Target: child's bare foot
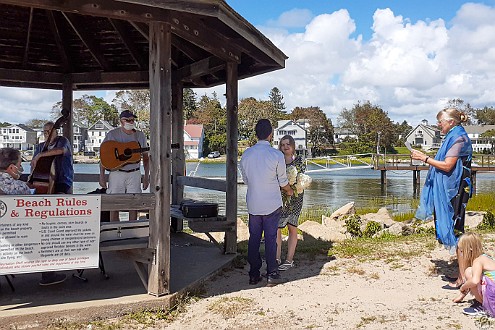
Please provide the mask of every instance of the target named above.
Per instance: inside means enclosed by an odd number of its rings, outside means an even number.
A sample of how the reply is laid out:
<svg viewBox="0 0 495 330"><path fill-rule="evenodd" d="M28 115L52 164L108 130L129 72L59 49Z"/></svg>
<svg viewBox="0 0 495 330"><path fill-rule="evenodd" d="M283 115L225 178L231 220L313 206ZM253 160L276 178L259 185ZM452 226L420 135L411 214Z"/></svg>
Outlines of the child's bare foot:
<svg viewBox="0 0 495 330"><path fill-rule="evenodd" d="M453 299L454 304L455 303L459 303L462 302L465 297L468 294L461 293L460 295Z"/></svg>

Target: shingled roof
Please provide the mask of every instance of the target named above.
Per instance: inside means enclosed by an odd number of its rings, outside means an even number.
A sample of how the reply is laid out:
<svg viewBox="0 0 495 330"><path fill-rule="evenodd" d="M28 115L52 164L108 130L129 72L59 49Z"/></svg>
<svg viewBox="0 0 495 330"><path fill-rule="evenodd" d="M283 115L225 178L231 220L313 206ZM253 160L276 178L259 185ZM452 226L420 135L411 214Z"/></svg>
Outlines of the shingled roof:
<svg viewBox="0 0 495 330"><path fill-rule="evenodd" d="M111 89L148 87L149 71L149 21L169 22L173 34L172 45L172 75L175 82L182 82L184 87L208 87L226 83L226 62L238 62L238 75L240 79L283 68L287 57L264 36L222 0L195 0L191 1L169 0L104 0L88 1L80 0L68 1L46 0L0 0L0 86L13 86L61 89L64 81L70 76L74 89Z"/></svg>

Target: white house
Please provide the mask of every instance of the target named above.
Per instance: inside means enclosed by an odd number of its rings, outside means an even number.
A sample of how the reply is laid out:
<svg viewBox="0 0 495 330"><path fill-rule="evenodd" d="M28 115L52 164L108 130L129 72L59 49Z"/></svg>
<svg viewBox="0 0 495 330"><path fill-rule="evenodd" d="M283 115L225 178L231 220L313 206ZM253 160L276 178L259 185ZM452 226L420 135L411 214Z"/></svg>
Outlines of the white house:
<svg viewBox="0 0 495 330"><path fill-rule="evenodd" d="M357 134L354 133L350 130L346 128L336 128L338 127L334 128L334 142L337 143L341 143L344 139L348 138L352 139L357 140L358 138Z"/></svg>
<svg viewBox="0 0 495 330"><path fill-rule="evenodd" d="M80 152L84 152L85 150L85 143L88 137L88 128L80 122L73 121L73 152L75 153Z"/></svg>
<svg viewBox="0 0 495 330"><path fill-rule="evenodd" d="M203 157L203 152L204 132L203 125L199 124L184 124L184 150L186 155L186 159L198 159Z"/></svg>
<svg viewBox="0 0 495 330"><path fill-rule="evenodd" d="M283 136L288 135L293 137L295 141L296 151L301 152L305 154L307 149L307 128L309 128L309 125L306 120L303 119L296 122L289 120L282 120L278 121L277 126L274 130L273 142L273 146L277 149L280 140Z"/></svg>
<svg viewBox="0 0 495 330"><path fill-rule="evenodd" d="M490 152L493 150L494 138L490 137L480 137L480 135L490 130L495 130L495 125L470 125L464 127L472 143L473 151L479 153Z"/></svg>
<svg viewBox="0 0 495 330"><path fill-rule="evenodd" d="M414 146L422 148L426 150L430 149L439 148L442 140L442 138L440 134L440 130L436 127L428 125L428 120L424 120L412 130L409 133L405 138L405 140Z"/></svg>
<svg viewBox="0 0 495 330"><path fill-rule="evenodd" d="M100 149L100 146L104 139L107 133L111 130L115 128L109 122L102 120L97 121L97 122L87 129L87 138L85 144L84 151L87 153L98 153Z"/></svg>
<svg viewBox="0 0 495 330"><path fill-rule="evenodd" d="M29 150L33 150L34 146L37 142L37 134L35 130L22 124L15 125L11 125L0 129L1 134L0 143L0 148L7 147L17 149L22 151Z"/></svg>

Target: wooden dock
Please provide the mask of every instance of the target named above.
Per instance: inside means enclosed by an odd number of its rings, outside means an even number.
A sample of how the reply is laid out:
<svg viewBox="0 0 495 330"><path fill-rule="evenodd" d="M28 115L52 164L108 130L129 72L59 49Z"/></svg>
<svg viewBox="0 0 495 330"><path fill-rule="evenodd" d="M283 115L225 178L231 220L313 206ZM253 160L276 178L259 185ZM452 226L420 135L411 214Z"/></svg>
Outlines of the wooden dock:
<svg viewBox="0 0 495 330"><path fill-rule="evenodd" d="M383 187L386 183L386 174L388 170L399 171L412 171L413 186L415 191L419 188L420 182L420 175L421 171L427 171L430 166L420 162L414 161L411 159L409 154L394 154L390 155L378 154L373 155L373 169L381 171L380 182ZM472 179L473 193L476 193L476 181L477 173L488 172L495 172L495 155L483 155L479 156L473 156L471 171L472 171Z"/></svg>

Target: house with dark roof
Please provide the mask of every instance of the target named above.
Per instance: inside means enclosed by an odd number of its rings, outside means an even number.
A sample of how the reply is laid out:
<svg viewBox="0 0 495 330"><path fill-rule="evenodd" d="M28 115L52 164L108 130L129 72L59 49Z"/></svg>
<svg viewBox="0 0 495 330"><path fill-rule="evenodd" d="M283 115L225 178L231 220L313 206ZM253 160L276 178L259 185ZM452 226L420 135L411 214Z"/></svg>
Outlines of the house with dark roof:
<svg viewBox="0 0 495 330"><path fill-rule="evenodd" d="M29 150L33 150L34 146L37 142L37 134L35 130L25 125L21 124L16 124L0 128L0 148L8 147L16 149L23 151Z"/></svg>
<svg viewBox="0 0 495 330"><path fill-rule="evenodd" d="M115 128L108 122L104 120L99 120L87 129L87 138L85 141L84 152L91 153L98 153L100 149L100 146L104 139L107 133L111 130Z"/></svg>
<svg viewBox="0 0 495 330"><path fill-rule="evenodd" d="M184 151L186 155L186 159L198 159L203 157L204 130L203 125L201 124L184 124Z"/></svg>
<svg viewBox="0 0 495 330"><path fill-rule="evenodd" d="M288 135L292 136L295 140L296 152L306 154L307 146L307 129L309 128L309 124L306 119L302 119L298 121L286 120L282 120L278 121L277 126L274 130L273 142L273 146L278 149L279 142L283 136Z"/></svg>
<svg viewBox="0 0 495 330"><path fill-rule="evenodd" d="M482 134L490 130L495 130L495 125L470 125L464 127L472 143L473 151L479 153L489 153L494 151L494 143L495 138L491 137L481 137Z"/></svg>
<svg viewBox="0 0 495 330"><path fill-rule="evenodd" d="M427 150L432 149L439 148L442 140L441 136L440 131L437 127L428 125L428 120L423 120L422 122L409 132L407 136L405 137L405 141L409 142L413 146L419 148Z"/></svg>

